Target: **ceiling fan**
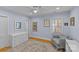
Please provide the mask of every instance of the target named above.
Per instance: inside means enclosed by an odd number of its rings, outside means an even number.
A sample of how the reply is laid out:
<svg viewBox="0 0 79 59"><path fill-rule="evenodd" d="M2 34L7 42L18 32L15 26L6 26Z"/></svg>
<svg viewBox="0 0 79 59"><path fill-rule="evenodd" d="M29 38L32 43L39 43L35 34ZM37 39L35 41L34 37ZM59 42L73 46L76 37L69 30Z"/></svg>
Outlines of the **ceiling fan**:
<svg viewBox="0 0 79 59"><path fill-rule="evenodd" d="M35 14L39 12L39 8L40 10L41 6L33 6L33 13L35 13Z"/></svg>
<svg viewBox="0 0 79 59"><path fill-rule="evenodd" d="M42 7L40 6L32 6L31 8L30 6L32 14L34 14L38 13L40 8Z"/></svg>

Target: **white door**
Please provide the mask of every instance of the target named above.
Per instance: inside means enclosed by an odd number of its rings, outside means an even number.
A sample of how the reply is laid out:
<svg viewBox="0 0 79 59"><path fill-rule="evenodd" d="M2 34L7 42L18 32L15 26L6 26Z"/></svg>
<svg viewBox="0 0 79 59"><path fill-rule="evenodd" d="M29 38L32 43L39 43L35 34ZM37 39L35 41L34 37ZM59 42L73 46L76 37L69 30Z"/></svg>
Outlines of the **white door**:
<svg viewBox="0 0 79 59"><path fill-rule="evenodd" d="M8 45L8 39L9 41L8 32L8 18L3 16L0 16L0 48L7 47Z"/></svg>

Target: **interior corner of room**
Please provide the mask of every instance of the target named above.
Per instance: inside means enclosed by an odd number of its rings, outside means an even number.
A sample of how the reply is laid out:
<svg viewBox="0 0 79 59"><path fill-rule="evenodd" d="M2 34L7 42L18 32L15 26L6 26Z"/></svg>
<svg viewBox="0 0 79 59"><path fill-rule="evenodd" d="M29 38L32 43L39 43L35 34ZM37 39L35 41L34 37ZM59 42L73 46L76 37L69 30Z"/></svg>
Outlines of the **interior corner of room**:
<svg viewBox="0 0 79 59"><path fill-rule="evenodd" d="M79 52L79 6L0 6L0 51L7 51L11 49L12 52L13 48L15 52L19 51L26 52L27 50L31 52L35 51L36 52L41 52L39 51L48 52L60 52L64 47L64 52ZM29 46L33 46L32 45L34 46L33 47L29 47ZM27 47L25 46L28 46L28 48ZM34 45L32 44L36 44ZM38 47L36 46L40 46ZM26 47L27 49L25 49ZM41 49L40 47L41 46ZM42 49L43 48L45 49ZM54 48L56 49L53 49Z"/></svg>

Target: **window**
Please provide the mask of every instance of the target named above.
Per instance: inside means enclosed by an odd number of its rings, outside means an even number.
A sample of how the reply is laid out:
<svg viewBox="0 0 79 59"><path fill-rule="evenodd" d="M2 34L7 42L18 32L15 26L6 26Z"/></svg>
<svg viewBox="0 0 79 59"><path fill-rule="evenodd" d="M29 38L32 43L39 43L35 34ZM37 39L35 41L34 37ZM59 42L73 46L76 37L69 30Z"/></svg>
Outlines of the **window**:
<svg viewBox="0 0 79 59"><path fill-rule="evenodd" d="M52 20L52 28L53 32L62 32L62 19L60 18L56 18L58 19Z"/></svg>

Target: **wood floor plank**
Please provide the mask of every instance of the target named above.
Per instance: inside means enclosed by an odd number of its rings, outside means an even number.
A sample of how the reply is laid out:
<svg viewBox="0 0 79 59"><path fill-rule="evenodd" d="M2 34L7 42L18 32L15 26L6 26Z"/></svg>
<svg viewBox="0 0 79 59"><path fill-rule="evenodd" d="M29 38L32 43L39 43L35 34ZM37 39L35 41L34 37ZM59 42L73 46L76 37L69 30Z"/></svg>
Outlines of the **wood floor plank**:
<svg viewBox="0 0 79 59"><path fill-rule="evenodd" d="M0 52L5 52L12 47L3 47L5 48L0 48Z"/></svg>

